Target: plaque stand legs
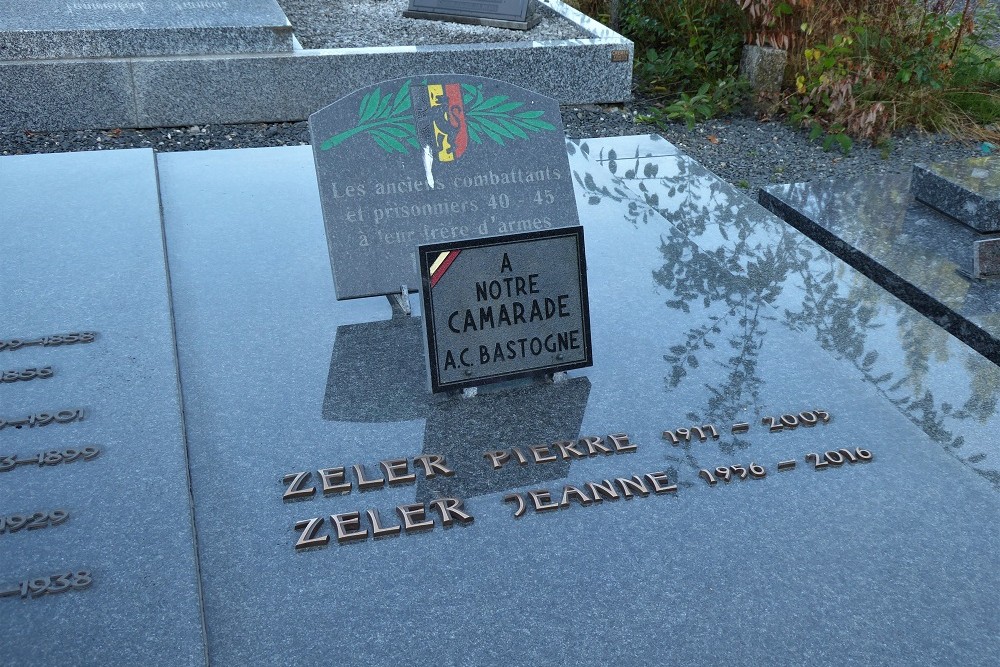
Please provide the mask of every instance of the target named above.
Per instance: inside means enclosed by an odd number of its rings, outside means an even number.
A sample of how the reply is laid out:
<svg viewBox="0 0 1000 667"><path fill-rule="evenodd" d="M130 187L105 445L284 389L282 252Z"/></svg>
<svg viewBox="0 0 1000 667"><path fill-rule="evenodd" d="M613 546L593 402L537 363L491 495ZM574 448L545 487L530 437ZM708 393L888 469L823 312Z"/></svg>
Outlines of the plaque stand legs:
<svg viewBox="0 0 1000 667"><path fill-rule="evenodd" d="M406 318L412 316L412 311L409 300L409 293L407 285L403 284L398 294L394 293L386 295L392 309L392 319Z"/></svg>

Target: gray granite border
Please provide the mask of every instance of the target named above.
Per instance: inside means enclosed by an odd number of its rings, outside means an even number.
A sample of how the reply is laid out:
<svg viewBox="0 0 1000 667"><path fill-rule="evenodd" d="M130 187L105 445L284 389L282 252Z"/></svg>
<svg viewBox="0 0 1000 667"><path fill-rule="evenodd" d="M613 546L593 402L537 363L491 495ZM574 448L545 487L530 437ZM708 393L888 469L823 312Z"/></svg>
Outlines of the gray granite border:
<svg viewBox="0 0 1000 667"><path fill-rule="evenodd" d="M289 53L80 60L0 61L0 130L63 130L132 127L182 126L197 124L303 120L314 111L356 89L379 80L430 72L478 75L511 82L567 104L627 101L631 96L633 43L558 0L539 0L594 36L588 39L579 39L462 45L299 50ZM622 50L628 59L620 60Z"/></svg>

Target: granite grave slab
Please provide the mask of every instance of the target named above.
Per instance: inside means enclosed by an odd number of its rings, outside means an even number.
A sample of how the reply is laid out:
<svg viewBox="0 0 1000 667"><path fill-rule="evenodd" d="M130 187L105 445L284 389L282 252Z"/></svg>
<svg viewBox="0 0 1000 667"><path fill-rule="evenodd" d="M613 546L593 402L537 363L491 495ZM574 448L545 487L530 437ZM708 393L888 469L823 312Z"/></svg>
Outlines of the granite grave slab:
<svg viewBox="0 0 1000 667"><path fill-rule="evenodd" d="M1000 161L994 158L985 157L972 159L957 163L937 163L926 165L914 165L911 186L915 198L980 232L1000 232Z"/></svg>
<svg viewBox="0 0 1000 667"><path fill-rule="evenodd" d="M21 60L119 58L149 56L173 56L185 54L225 54L293 51L292 27L275 0L10 0L10 11L0 14L0 60Z"/></svg>
<svg viewBox="0 0 1000 667"><path fill-rule="evenodd" d="M975 664L999 649L996 556L1000 457L995 442L1000 369L682 154L664 155L639 177L620 179L586 142L576 142L570 161L586 234L595 364L560 383L496 387L470 399L427 392L419 375L419 299L410 295L414 317L394 319L386 299L335 300L310 148L300 147L159 156L211 661L224 666L282 658L290 645L308 653L329 651L331 635L352 649L336 653L343 664L558 664L668 654L679 662L698 664L717 652L721 636L740 649L726 656L736 664L796 664L807 651L814 663ZM638 143L623 138L615 155L633 155ZM523 611L545 608L544 623Z"/></svg>
<svg viewBox="0 0 1000 667"><path fill-rule="evenodd" d="M993 281L975 279L976 272L987 275L991 268L982 266L996 235L980 233L914 198L907 175L841 182L824 182L773 186L761 191L759 197L765 206L848 262L988 358L1000 364L1000 304Z"/></svg>
<svg viewBox="0 0 1000 667"><path fill-rule="evenodd" d="M339 300L415 290L420 286L417 245L551 229L578 224L558 103L552 99L497 80L444 73L397 79L366 87L310 115L309 126L336 290Z"/></svg>
<svg viewBox="0 0 1000 667"><path fill-rule="evenodd" d="M818 664L978 665L1000 650L996 523L1000 519L999 368L808 237L772 215L664 141L649 137L567 143L576 200L585 234L595 364L557 383L529 380L484 388L474 397L430 393L424 385L420 298L409 294L412 317L400 317L384 298L336 300L311 148L297 147L157 155L163 236L148 151L0 159L0 182L50 183L61 195L22 207L27 187L12 188L17 215L37 224L12 227L20 289L0 292L0 306L38 319L16 349L0 349L0 360L29 354L32 368L50 361L55 375L0 383L0 398L13 388L24 410L0 413L0 437L104 437L107 428L107 449L91 460L1 471L3 501L76 499L41 529L0 533L0 550L31 542L38 563L48 558L44 540L69 540L91 515L73 513L81 504L145 532L112 548L142 576L122 582L97 558L91 587L33 597L0 596L0 616L33 638L48 627L67 628L52 642L10 642L0 651L5 663L197 663L203 636L212 665L281 664L292 651L345 664L569 664L662 656L689 665L724 659L734 664ZM134 454L114 472L115 486L29 486L28 481L118 461L119 450ZM84 422L8 425L40 404L88 396ZM199 578L177 582L191 544L186 469L194 508L202 607L174 616ZM78 322L98 329L93 341L46 345L30 337ZM77 554L96 550L119 531L81 535ZM71 312L60 295L70 287L98 295ZM99 190L106 208L92 215L84 205ZM48 241L49 265L38 261L38 241ZM92 364L79 381L73 368L80 358ZM88 598L106 606L78 608Z"/></svg>
<svg viewBox="0 0 1000 667"><path fill-rule="evenodd" d="M577 39L533 39L529 31L528 38L509 42L409 46L381 44L354 48L316 48L267 53L70 60L43 60L0 57L0 127L12 131L177 126L212 123L241 123L306 119L312 112L378 79L408 76L419 72L450 71L494 78L527 87L566 104L622 101L631 96L632 42L558 0L539 0L555 15L577 27L584 37Z"/></svg>
<svg viewBox="0 0 1000 667"><path fill-rule="evenodd" d="M595 204L602 198L619 202L623 220L635 225L650 223L650 207L672 224L670 239L679 244L682 237L724 266L756 284L754 297L742 304L731 297L733 283L710 262L697 267L682 261L689 251L670 251L661 279L673 280L685 298L666 302L680 313L714 284L709 300L723 299L728 306L727 317L747 328L742 337L730 336L728 345L737 352L733 374L709 388L715 407L729 406L735 395L746 394L755 384L746 374L759 365L754 352L759 331L766 328L769 317L760 317L761 301L776 306L789 326L807 333L845 365L854 366L863 383L871 383L903 415L963 463L996 485L1000 454L979 426L994 423L997 374L994 363L939 327L936 322L896 298L887 297L882 286L862 273L843 272L843 260L810 237L795 231L676 148L655 135L651 137L608 138L569 142L570 149L599 162L617 178L609 183L585 178L577 181ZM665 359L672 363L670 385L680 387L690 381L690 370L702 367L684 352L718 348L716 324L686 331L684 344L673 347ZM616 159L606 159L613 150Z"/></svg>
<svg viewBox="0 0 1000 667"><path fill-rule="evenodd" d="M0 160L0 288L0 624L8 635L0 647L0 663L6 666L128 664L206 665L206 656L187 461L153 151L136 150L8 157Z"/></svg>

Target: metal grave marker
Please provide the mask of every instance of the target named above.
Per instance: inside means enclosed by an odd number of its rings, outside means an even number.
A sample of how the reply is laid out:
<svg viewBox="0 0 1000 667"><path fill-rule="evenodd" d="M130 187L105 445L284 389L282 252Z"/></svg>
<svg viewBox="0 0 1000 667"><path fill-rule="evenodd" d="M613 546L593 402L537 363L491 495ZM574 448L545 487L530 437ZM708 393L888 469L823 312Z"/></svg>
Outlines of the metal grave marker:
<svg viewBox="0 0 1000 667"><path fill-rule="evenodd" d="M592 365L592 356L583 233L582 226L573 228L421 246L422 293L432 391L439 392L546 372L556 372Z"/></svg>
<svg viewBox="0 0 1000 667"><path fill-rule="evenodd" d="M403 13L403 17L465 23L512 29L528 30L537 25L541 18L533 11L529 16L529 6L532 0L410 0L408 7Z"/></svg>
<svg viewBox="0 0 1000 667"><path fill-rule="evenodd" d="M404 285L413 292L421 279L416 254L419 245L579 225L558 102L516 86L484 77L442 74L392 79L355 92L311 115L309 122L323 214L337 298L344 299L399 293Z"/></svg>

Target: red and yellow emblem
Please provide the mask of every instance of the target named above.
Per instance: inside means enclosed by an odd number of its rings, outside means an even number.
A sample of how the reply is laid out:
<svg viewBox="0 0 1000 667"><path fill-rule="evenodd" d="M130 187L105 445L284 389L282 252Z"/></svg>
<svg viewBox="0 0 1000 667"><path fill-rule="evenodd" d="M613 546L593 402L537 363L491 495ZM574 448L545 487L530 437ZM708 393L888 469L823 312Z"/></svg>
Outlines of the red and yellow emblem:
<svg viewBox="0 0 1000 667"><path fill-rule="evenodd" d="M458 83L444 84L432 84L427 86L429 101L432 113L436 111L443 111L442 119L449 131L442 130L436 119L432 121L436 146L438 150L437 157L440 162L450 162L463 155L468 145L469 138L461 87ZM443 105L442 97L446 98Z"/></svg>

